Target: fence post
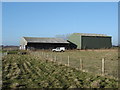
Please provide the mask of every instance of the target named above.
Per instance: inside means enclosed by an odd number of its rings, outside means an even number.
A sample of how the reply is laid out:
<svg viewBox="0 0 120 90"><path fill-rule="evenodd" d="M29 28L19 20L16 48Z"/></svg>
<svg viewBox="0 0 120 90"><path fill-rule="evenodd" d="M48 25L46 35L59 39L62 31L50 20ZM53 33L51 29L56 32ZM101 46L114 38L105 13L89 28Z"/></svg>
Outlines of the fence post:
<svg viewBox="0 0 120 90"><path fill-rule="evenodd" d="M80 70L83 70L83 62L81 58L80 59Z"/></svg>
<svg viewBox="0 0 120 90"><path fill-rule="evenodd" d="M44 57L44 51L43 53L43 59Z"/></svg>
<svg viewBox="0 0 120 90"><path fill-rule="evenodd" d="M46 55L44 51L44 58L46 58Z"/></svg>
<svg viewBox="0 0 120 90"><path fill-rule="evenodd" d="M54 56L54 62L56 62L56 56Z"/></svg>
<svg viewBox="0 0 120 90"><path fill-rule="evenodd" d="M61 59L60 63L62 64L62 57L61 55Z"/></svg>
<svg viewBox="0 0 120 90"><path fill-rule="evenodd" d="M46 57L46 52L44 53L45 55L45 59Z"/></svg>
<svg viewBox="0 0 120 90"><path fill-rule="evenodd" d="M104 75L105 71L105 60L106 59L102 58L102 75Z"/></svg>
<svg viewBox="0 0 120 90"><path fill-rule="evenodd" d="M45 59L45 53L44 51L43 56Z"/></svg>
<svg viewBox="0 0 120 90"><path fill-rule="evenodd" d="M46 57L48 60L48 53L46 53Z"/></svg>
<svg viewBox="0 0 120 90"><path fill-rule="evenodd" d="M69 55L68 57L68 67L69 65Z"/></svg>
<svg viewBox="0 0 120 90"><path fill-rule="evenodd" d="M57 63L57 56L55 56L55 60Z"/></svg>
<svg viewBox="0 0 120 90"><path fill-rule="evenodd" d="M51 52L51 61L53 61L52 54Z"/></svg>
<svg viewBox="0 0 120 90"><path fill-rule="evenodd" d="M45 56L47 59L47 52Z"/></svg>

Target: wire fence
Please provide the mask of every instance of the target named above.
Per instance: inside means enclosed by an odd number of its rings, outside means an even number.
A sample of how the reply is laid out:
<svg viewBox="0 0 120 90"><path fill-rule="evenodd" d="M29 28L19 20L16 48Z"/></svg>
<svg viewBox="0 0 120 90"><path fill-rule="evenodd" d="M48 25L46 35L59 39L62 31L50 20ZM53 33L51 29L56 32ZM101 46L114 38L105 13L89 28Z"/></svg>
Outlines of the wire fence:
<svg viewBox="0 0 120 90"><path fill-rule="evenodd" d="M76 54L77 55L73 55L72 53L67 54L65 53L51 52L42 51L38 52L34 52L33 54L36 56L41 57L47 60L51 60L49 61L55 62L59 64L63 64L63 65L75 68L83 71L88 72L95 74L105 75L112 76L116 78L118 78L118 60L116 59L110 59L102 57L103 58L88 57L90 58L82 57L80 56Z"/></svg>

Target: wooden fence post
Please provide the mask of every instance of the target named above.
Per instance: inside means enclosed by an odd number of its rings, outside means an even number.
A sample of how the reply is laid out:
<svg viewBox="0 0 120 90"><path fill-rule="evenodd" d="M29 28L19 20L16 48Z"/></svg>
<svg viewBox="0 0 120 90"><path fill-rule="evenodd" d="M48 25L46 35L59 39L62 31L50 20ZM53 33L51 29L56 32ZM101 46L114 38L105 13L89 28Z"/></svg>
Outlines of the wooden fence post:
<svg viewBox="0 0 120 90"><path fill-rule="evenodd" d="M81 58L80 59L80 70L83 70L83 62Z"/></svg>
<svg viewBox="0 0 120 90"><path fill-rule="evenodd" d="M102 58L102 75L104 75L105 71L105 60L106 59Z"/></svg>
<svg viewBox="0 0 120 90"><path fill-rule="evenodd" d="M68 67L69 65L69 55L68 57Z"/></svg>
<svg viewBox="0 0 120 90"><path fill-rule="evenodd" d="M45 56L47 59L47 52Z"/></svg>
<svg viewBox="0 0 120 90"><path fill-rule="evenodd" d="M46 54L44 52L44 58L46 58Z"/></svg>
<svg viewBox="0 0 120 90"><path fill-rule="evenodd" d="M62 57L61 55L61 59L60 63L62 64Z"/></svg>
<svg viewBox="0 0 120 90"><path fill-rule="evenodd" d="M45 59L46 57L46 51L45 53Z"/></svg>
<svg viewBox="0 0 120 90"><path fill-rule="evenodd" d="M54 56L54 62L56 62L56 56Z"/></svg>
<svg viewBox="0 0 120 90"><path fill-rule="evenodd" d="M53 61L52 54L51 52L51 61Z"/></svg>
<svg viewBox="0 0 120 90"><path fill-rule="evenodd" d="M44 51L43 53L43 58L44 56Z"/></svg>
<svg viewBox="0 0 120 90"><path fill-rule="evenodd" d="M43 53L43 57L45 58L45 53Z"/></svg>
<svg viewBox="0 0 120 90"><path fill-rule="evenodd" d="M55 56L55 60L57 63L57 56Z"/></svg>
<svg viewBox="0 0 120 90"><path fill-rule="evenodd" d="M48 53L46 53L46 57L48 60Z"/></svg>

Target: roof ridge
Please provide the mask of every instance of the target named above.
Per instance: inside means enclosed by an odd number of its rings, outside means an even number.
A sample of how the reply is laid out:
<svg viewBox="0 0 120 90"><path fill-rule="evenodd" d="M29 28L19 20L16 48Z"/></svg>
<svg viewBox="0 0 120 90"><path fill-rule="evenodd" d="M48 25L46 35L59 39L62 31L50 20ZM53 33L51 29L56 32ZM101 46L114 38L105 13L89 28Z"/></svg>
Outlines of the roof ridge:
<svg viewBox="0 0 120 90"><path fill-rule="evenodd" d="M85 36L109 36L105 34L101 34L89 33L72 33L75 34Z"/></svg>

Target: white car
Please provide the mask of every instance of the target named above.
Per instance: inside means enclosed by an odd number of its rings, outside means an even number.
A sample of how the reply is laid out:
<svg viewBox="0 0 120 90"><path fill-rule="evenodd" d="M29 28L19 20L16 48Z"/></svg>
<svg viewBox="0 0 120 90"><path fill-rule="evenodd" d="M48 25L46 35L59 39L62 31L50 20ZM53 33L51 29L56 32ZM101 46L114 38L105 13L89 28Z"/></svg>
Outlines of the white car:
<svg viewBox="0 0 120 90"><path fill-rule="evenodd" d="M54 49L51 50L54 52L64 52L65 51L65 47L58 47Z"/></svg>

